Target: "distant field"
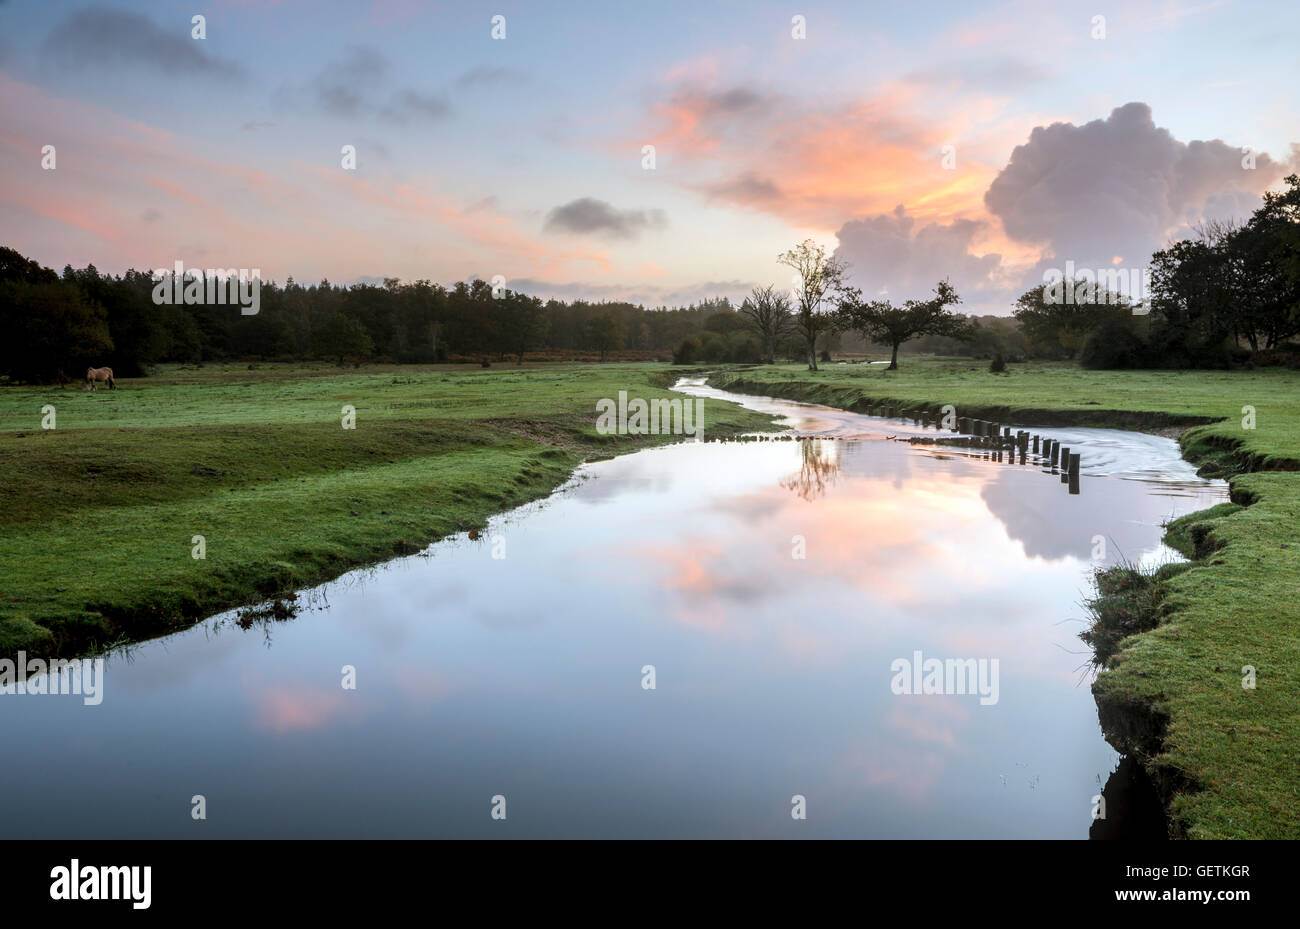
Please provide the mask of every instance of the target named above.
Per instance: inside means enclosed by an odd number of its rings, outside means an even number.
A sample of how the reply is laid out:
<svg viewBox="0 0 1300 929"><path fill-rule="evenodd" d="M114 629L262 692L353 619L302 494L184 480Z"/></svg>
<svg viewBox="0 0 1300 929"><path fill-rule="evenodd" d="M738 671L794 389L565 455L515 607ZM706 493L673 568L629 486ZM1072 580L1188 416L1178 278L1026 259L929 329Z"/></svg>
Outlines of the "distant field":
<svg viewBox="0 0 1300 929"><path fill-rule="evenodd" d="M325 580L349 568L420 548L443 535L483 525L489 515L551 492L585 459L615 454L673 437L600 436L595 429L595 401L624 391L646 398L673 396L662 387L668 366L649 364L360 367L245 364L166 368L156 377L120 381L120 390L0 387L0 656L22 649L42 655L75 653L178 629L219 609ZM765 428L771 418L711 400L704 409L708 436ZM41 429L42 406L54 405L56 429ZM341 427L344 404L356 407L355 430ZM206 558L192 558L194 535L205 536Z"/></svg>
<svg viewBox="0 0 1300 929"><path fill-rule="evenodd" d="M1170 788L1179 789L1172 811L1189 838L1274 837L1300 838L1300 532L1300 378L1300 372L1274 368L1232 372L1191 371L1091 372L1066 364L1037 363L1010 365L1006 375L991 374L983 361L903 357L900 371L887 373L879 366L825 364L817 374L791 364L724 372L709 381L715 386L852 408L870 398L956 406L960 415L982 416L1005 423L1079 423L1153 429L1199 421L1180 436L1185 456L1230 480L1235 502L1181 519L1167 540L1201 560L1172 580L1166 621L1154 632L1130 638L1114 669L1100 676L1094 688L1103 712L1132 726L1120 735L1139 754L1155 753L1147 767ZM1257 668L1257 688L1242 689L1242 667ZM1245 406L1254 407L1255 429L1242 428Z"/></svg>

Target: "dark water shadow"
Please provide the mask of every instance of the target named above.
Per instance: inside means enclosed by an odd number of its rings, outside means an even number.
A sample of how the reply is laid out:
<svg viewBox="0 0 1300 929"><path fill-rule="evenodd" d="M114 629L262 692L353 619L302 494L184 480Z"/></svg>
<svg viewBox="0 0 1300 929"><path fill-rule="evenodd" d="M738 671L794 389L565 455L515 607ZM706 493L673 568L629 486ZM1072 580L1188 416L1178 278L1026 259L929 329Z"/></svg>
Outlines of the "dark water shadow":
<svg viewBox="0 0 1300 929"><path fill-rule="evenodd" d="M1164 841L1168 839L1167 819L1156 788L1142 765L1130 756L1123 756L1109 778L1103 790L1105 817L1094 820L1089 830L1089 838L1095 840L1151 841Z"/></svg>

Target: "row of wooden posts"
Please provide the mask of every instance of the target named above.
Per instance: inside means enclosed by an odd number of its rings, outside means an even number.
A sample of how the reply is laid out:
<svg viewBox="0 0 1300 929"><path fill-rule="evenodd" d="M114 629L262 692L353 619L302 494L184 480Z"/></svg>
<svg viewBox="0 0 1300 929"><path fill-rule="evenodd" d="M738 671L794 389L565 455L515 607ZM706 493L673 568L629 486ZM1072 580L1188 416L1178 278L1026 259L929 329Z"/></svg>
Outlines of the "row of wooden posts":
<svg viewBox="0 0 1300 929"><path fill-rule="evenodd" d="M1062 483L1068 483L1070 494L1078 494L1081 460L1081 454L1061 445L1059 441L1002 425L995 422L969 417L958 417L950 428L952 432L966 435L966 440L945 441L945 444L957 444L989 451L994 459L1001 461L1004 451L1012 463L1018 455L1020 464L1025 464L1031 455L1054 473L1060 472ZM910 419L919 424L942 427L942 416L931 409L912 409L880 402L869 409L872 415L896 419Z"/></svg>

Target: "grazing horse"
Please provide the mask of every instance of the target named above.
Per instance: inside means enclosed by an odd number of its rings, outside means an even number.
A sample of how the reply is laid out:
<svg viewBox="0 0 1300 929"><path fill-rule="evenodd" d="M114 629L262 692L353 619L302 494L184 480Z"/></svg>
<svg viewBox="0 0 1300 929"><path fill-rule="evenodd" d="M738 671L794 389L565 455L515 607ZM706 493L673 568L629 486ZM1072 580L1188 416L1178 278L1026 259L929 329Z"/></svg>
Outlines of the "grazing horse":
<svg viewBox="0 0 1300 929"><path fill-rule="evenodd" d="M108 367L92 368L87 369L85 380L87 388L93 391L97 382L106 381L110 389L116 389L116 387L112 369Z"/></svg>

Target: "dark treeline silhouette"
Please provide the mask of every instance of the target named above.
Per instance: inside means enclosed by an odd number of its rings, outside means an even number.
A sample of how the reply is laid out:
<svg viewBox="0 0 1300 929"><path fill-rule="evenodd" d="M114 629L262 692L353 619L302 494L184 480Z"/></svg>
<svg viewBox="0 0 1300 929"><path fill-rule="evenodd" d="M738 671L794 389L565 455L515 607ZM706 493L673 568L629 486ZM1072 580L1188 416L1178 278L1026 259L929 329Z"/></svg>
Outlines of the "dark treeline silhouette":
<svg viewBox="0 0 1300 929"><path fill-rule="evenodd" d="M0 322L9 335L0 349L0 374L15 381L36 382L81 378L89 365L110 365L118 376L139 376L156 363L257 359L386 360L401 363L522 359L525 353L545 350L598 353L603 360L612 352L631 350L668 358L675 348L698 333L721 338L727 360L760 360L727 322L741 319L725 297L682 308L651 309L623 302L547 301L505 289L498 295L481 279L445 286L427 281L342 285L261 282L258 313L244 316L239 306L154 302L156 279L147 272L129 271L119 276L100 274L93 265L79 271L67 266L61 276L8 248L0 248Z"/></svg>

